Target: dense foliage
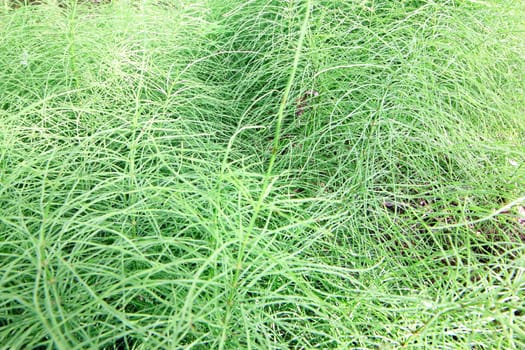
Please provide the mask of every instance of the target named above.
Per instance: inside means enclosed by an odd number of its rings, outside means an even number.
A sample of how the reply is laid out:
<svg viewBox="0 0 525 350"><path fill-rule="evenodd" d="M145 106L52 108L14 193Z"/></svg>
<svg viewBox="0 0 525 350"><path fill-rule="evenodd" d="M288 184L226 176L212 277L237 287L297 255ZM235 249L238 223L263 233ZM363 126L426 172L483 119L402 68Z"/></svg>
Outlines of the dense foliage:
<svg viewBox="0 0 525 350"><path fill-rule="evenodd" d="M108 349L399 348L525 348L524 289L525 207L525 3L520 0L309 0L53 2L16 6L5 0L0 11L0 349Z"/></svg>

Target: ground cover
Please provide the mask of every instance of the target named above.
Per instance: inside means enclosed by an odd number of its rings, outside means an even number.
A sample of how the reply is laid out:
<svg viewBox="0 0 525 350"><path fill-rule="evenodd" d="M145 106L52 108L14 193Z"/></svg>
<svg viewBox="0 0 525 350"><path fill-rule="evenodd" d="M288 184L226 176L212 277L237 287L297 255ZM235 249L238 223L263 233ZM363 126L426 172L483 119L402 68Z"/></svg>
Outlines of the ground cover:
<svg viewBox="0 0 525 350"><path fill-rule="evenodd" d="M0 349L18 349L313 348L521 348L525 346L525 255L525 3L517 0L296 1L258 0L242 2L217 0L80 2L54 1L33 4L4 0L0 15Z"/></svg>

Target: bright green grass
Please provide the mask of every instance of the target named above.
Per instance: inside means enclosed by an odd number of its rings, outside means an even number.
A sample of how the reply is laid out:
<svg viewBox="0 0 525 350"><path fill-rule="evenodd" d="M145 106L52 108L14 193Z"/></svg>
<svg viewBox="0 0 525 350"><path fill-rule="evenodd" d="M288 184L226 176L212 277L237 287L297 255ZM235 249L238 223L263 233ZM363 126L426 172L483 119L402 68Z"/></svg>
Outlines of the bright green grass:
<svg viewBox="0 0 525 350"><path fill-rule="evenodd" d="M514 349L525 348L525 227L518 223L518 208L525 204L525 3L520 0L388 0L118 1L104 5L80 4L10 7L13 2L3 0L0 21L0 349L217 349L361 348ZM303 115L296 116L298 99L311 88L320 94L308 99Z"/></svg>

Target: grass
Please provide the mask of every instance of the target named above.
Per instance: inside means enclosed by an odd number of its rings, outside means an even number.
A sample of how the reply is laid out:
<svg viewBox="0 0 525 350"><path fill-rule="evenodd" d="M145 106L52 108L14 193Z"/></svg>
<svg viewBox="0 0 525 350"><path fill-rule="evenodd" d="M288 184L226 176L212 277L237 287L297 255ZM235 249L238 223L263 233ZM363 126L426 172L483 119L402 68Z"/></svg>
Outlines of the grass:
<svg viewBox="0 0 525 350"><path fill-rule="evenodd" d="M364 348L517 349L525 347L525 228L519 219L525 196L525 5L521 0L285 1L116 1L109 3L62 1L20 6L4 0L0 21L0 349L151 349Z"/></svg>

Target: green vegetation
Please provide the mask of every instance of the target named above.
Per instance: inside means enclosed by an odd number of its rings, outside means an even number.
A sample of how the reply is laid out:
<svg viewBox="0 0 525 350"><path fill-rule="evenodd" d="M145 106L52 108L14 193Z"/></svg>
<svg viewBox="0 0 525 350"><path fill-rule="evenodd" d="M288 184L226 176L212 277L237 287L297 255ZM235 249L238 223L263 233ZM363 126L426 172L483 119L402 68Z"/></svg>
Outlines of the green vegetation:
<svg viewBox="0 0 525 350"><path fill-rule="evenodd" d="M3 0L0 16L0 349L249 349L364 348L525 349L525 196L525 2L519 0L262 0L125 1L103 2L46 1L40 5L19 5Z"/></svg>

